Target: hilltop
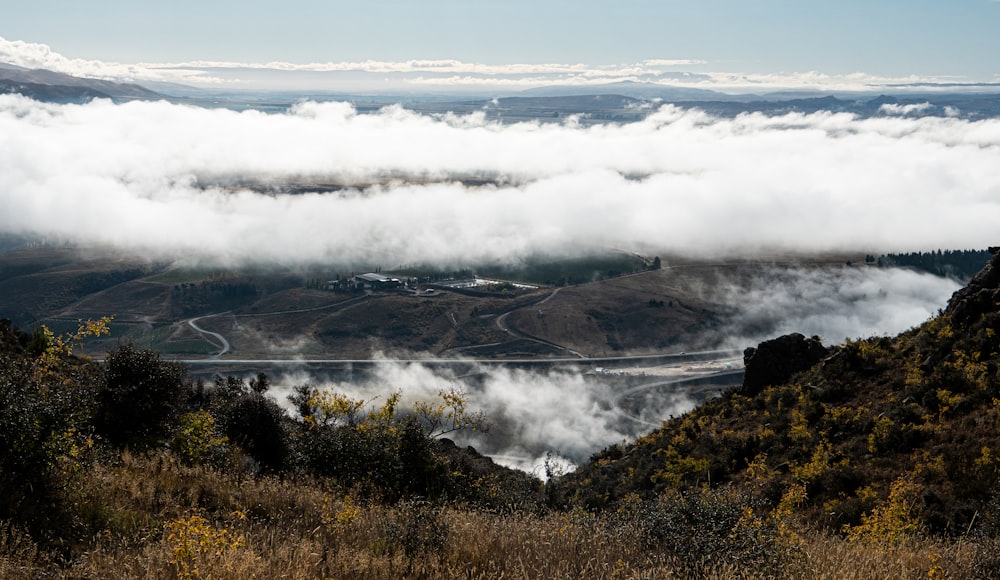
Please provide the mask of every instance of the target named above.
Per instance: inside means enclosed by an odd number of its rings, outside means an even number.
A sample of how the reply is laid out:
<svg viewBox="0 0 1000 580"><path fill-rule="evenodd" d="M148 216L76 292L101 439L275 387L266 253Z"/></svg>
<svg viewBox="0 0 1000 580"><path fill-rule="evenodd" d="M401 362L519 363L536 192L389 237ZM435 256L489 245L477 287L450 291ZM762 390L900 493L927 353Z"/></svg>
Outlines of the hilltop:
<svg viewBox="0 0 1000 580"><path fill-rule="evenodd" d="M105 98L119 100L144 99L155 99L166 98L161 94L133 83L121 83L97 79L84 78L42 69L28 69L0 63L0 94L9 93L21 94L39 101L62 103L84 103L96 98Z"/></svg>
<svg viewBox="0 0 1000 580"><path fill-rule="evenodd" d="M655 260L613 251L577 259L540 261L515 268L483 268L485 277L525 283L520 287L502 283L495 288L458 289L433 282L473 274L416 269L402 270L393 275L422 279L410 288L384 291L328 290L328 282L367 270L330 266L284 267L196 267L168 261L159 262L81 248L39 246L0 253L0 314L24 329L44 324L58 332L71 331L78 320L113 315L111 338L94 339L85 346L87 353L98 355L124 339L164 354L195 359L219 351L212 339L192 329L186 321L196 317L201 328L224 335L232 346L227 356L242 359L295 358L370 358L375 351L425 353L429 355L508 358L584 355L590 357L689 351L718 344L720 327L730 320L746 292L769 272L800 269L832 275L845 270L845 257L861 265L864 254L704 261L664 257L662 268L652 267ZM753 332L766 332L776 319L754 320Z"/></svg>

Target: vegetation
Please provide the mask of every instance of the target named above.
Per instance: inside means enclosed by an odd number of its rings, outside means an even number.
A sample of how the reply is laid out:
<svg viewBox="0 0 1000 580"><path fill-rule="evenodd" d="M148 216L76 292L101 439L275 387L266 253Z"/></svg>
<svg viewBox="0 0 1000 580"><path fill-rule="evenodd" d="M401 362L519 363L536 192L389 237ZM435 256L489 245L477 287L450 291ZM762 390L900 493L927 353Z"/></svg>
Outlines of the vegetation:
<svg viewBox="0 0 1000 580"><path fill-rule="evenodd" d="M565 286L618 277L622 275L649 269L649 266L642 257L623 253L581 258L547 261L540 259L529 261L517 267L503 266L479 268L479 273L485 276L529 283L553 286Z"/></svg>
<svg viewBox="0 0 1000 580"><path fill-rule="evenodd" d="M638 497L648 501L669 494L738 491L761 503L765 517L778 517L777 528L818 530L864 546L898 546L929 538L948 538L956 542L996 541L1000 480L996 451L1000 443L1000 338L1000 257L995 256L990 265L973 279L969 287L956 294L946 312L896 338L875 337L834 347L823 361L783 384L773 384L754 394L736 388L629 445L614 446L594 456L588 463L547 490L559 505L599 511L616 510Z"/></svg>
<svg viewBox="0 0 1000 580"><path fill-rule="evenodd" d="M748 393L737 388L630 444L607 448L571 474L548 469L548 483L497 466L471 449L459 449L445 437L455 430L489 428L464 394L453 390L405 410L398 392L369 402L307 384L294 389L291 415L270 396L268 378L217 377L211 385L189 380L181 367L129 345L119 346L99 365L72 355L76 341L105 331L108 320L83 324L74 334L57 336L43 328L31 335L0 322L0 577L29 578L43 576L94 577L492 578L504 576L567 578L729 577L980 578L1000 575L1000 370L1000 256L932 320L895 338L875 337L832 348L823 361L783 382Z"/></svg>
<svg viewBox="0 0 1000 580"><path fill-rule="evenodd" d="M902 253L892 253L881 255L876 259L873 255L866 256L866 262L870 263L875 262L880 267L907 267L941 276L950 277L966 281L979 271L991 256L987 250L939 250L934 251Z"/></svg>
<svg viewBox="0 0 1000 580"><path fill-rule="evenodd" d="M238 278L234 279L220 279L197 282L183 282L172 286L172 307L179 316L187 316L235 308L252 302L260 296L261 290L251 278Z"/></svg>

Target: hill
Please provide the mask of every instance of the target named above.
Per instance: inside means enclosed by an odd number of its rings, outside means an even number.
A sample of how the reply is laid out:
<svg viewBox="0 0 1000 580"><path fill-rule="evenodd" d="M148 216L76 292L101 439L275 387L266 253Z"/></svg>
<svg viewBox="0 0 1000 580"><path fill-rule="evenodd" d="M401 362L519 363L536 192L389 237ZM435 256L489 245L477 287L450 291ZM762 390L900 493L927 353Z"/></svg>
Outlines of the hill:
<svg viewBox="0 0 1000 580"><path fill-rule="evenodd" d="M80 103L89 101L95 98L107 98L119 100L144 99L155 99L166 98L161 94L133 83L120 83L104 80L77 77L43 69L30 70L19 67L8 66L0 66L0 93L17 93L40 101L64 103Z"/></svg>
<svg viewBox="0 0 1000 580"><path fill-rule="evenodd" d="M737 324L733 312L743 307L749 287L791 283L766 279L766 272L807 270L820 276L844 274L846 257L861 265L865 255L804 257L785 256L710 262L664 257L661 269L635 255L611 252L570 260L538 260L516 268L482 268L486 278L524 283L465 289L433 284L433 280L472 275L468 272L442 273L427 269L400 269L397 276L421 280L408 289L374 290L327 290L327 282L366 270L331 266L214 268L148 260L89 249L38 246L0 253L0 314L24 329L43 324L60 333L75 329L78 320L113 315L112 337L89 341L85 351L97 356L124 339L165 354L192 358L217 352L214 340L192 329L186 320L198 317L200 328L224 335L233 348L226 356L239 359L292 357L366 359L375 351L506 358L530 356L615 356L691 350L717 345L721 334L748 332L765 337L777 320L771 315L756 316ZM876 269L864 266L852 269L859 277Z"/></svg>
<svg viewBox="0 0 1000 580"><path fill-rule="evenodd" d="M951 298L947 308L929 321L894 338L875 337L828 348L813 339L790 334L745 351L746 374L743 385L685 415L665 422L662 427L633 443L608 448L556 484L562 503L591 509L606 509L622 505L634 497L655 498L662 493L709 488L736 489L758 498L785 515L810 524L860 537L892 538L917 531L954 535L999 528L1000 510L997 494L1000 478L1000 376L1000 255L995 247L989 264Z"/></svg>

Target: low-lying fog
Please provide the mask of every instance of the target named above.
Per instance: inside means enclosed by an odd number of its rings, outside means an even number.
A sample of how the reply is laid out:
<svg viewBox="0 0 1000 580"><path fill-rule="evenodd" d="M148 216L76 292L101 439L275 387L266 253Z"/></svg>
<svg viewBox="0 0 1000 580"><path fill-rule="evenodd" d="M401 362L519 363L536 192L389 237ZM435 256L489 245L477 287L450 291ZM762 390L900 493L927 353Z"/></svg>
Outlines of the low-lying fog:
<svg viewBox="0 0 1000 580"><path fill-rule="evenodd" d="M366 378L343 381L296 373L281 377L274 392L282 403L293 385L307 383L331 388L380 404L388 394L399 388L408 402L433 399L438 391L458 388L469 394L470 408L483 410L495 426L490 434L456 434L455 439L495 458L498 462L544 475L543 466L547 453L571 468L607 446L629 440L653 429L664 419L684 413L725 386L740 383L740 375L721 377L716 385L681 384L642 388L653 383L742 368L741 350L789 331L822 336L826 344L836 344L850 338L897 334L930 318L961 285L953 280L906 270L862 267L840 268L764 268L738 280L722 280L718 287L704 290L729 304L722 328L703 342L721 349L735 349L736 354L719 354L716 360L653 366L641 361L595 375L592 368L561 367L548 370L531 370L493 364L468 363L459 370L416 362L387 362Z"/></svg>
<svg viewBox="0 0 1000 580"><path fill-rule="evenodd" d="M827 345L875 335L894 335L925 321L945 306L952 294L962 286L958 281L912 270L892 268L885 269L865 266L846 267L840 268L764 268L739 281L721 284L712 291L726 307L727 313L716 339L707 342L721 347L741 349L783 334L798 332L808 336L819 335Z"/></svg>
<svg viewBox="0 0 1000 580"><path fill-rule="evenodd" d="M402 390L404 403L435 400L439 392L459 388L469 396L469 410L483 410L492 426L488 433L458 433L447 435L461 445L473 445L479 452L492 456L497 462L544 476L543 464L548 453L562 465L571 466L584 461L592 454L611 444L623 442L652 429L647 419L662 419L688 411L696 405L696 399L689 394L662 389L663 396L655 397L655 407L638 410L622 409L614 405L615 385L623 382L621 377L600 376L577 369L529 370L500 365L473 364L472 372L463 365L461 372L448 367L426 365L418 362L388 362L377 367L370 376L342 382L328 381L306 374L282 376L270 393L290 409L285 398L294 385L307 383L323 386L367 400L377 407L395 390Z"/></svg>
<svg viewBox="0 0 1000 580"><path fill-rule="evenodd" d="M301 103L284 115L209 109L159 102L42 104L17 95L1 95L0 110L0 234L27 234L167 256L196 256L216 262L343 262L376 264L431 263L446 266L515 260L535 254L575 255L583 247L714 255L783 249L887 251L944 248L982 248L995 242L996 223L1000 223L1000 121L890 115L860 120L848 114L745 115L725 120L666 104L637 124L582 126L573 121L503 125L487 122L481 115L429 117L392 107L364 116L345 103ZM369 185L330 193L308 193L312 184ZM275 186L273 192L243 187L246 182ZM280 193L292 181L297 195ZM462 185L484 179L495 185Z"/></svg>
<svg viewBox="0 0 1000 580"><path fill-rule="evenodd" d="M302 103L286 114L211 110L160 102L43 104L15 95L1 95L0 114L0 234L29 235L167 257L192 257L215 263L426 263L444 267L515 261L538 254L573 256L596 247L706 256L751 255L757 251L888 251L945 248L982 248L995 243L1000 214L1000 121L891 115L861 120L846 114L745 115L725 120L666 104L637 124L582 126L570 119L560 123L493 124L480 115L427 117L392 106L377 114L359 115L348 103ZM467 380L417 364L393 364L367 382L332 386L369 399L401 388L410 400L430 398L440 389L464 383L473 402L498 424L497 435L468 441L529 470L548 450L576 463L603 447L649 429L613 408L610 382L571 371L531 372L497 366ZM731 307L718 344L739 349L788 330L823 336L827 342L904 330L943 307L958 283L905 271L847 268L833 271L774 271L728 291ZM690 396L665 392L645 418L681 413L696 404Z"/></svg>

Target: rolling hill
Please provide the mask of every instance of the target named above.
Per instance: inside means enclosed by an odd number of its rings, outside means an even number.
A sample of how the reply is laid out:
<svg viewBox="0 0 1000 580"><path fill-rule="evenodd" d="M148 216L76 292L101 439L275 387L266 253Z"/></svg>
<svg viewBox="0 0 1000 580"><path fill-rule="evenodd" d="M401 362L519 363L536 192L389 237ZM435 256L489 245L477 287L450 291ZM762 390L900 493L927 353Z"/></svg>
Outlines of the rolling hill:
<svg viewBox="0 0 1000 580"><path fill-rule="evenodd" d="M77 77L43 69L31 70L3 64L0 68L0 93L17 93L40 101L64 103L78 103L87 102L95 98L108 98L118 100L147 99L166 98L161 94L136 84L128 83L120 83L104 80Z"/></svg>
<svg viewBox="0 0 1000 580"><path fill-rule="evenodd" d="M73 330L78 320L114 315L111 338L89 341L88 352L98 355L124 339L172 356L201 356L213 352L213 343L192 330L185 321L199 316L202 329L224 334L232 345L231 355L241 359L286 357L369 358L374 351L423 353L439 356L481 356L505 358L531 356L614 356L690 350L715 344L720 324L734 307L725 289L746 284L763 268L805 268L834 272L844 268L844 256L819 258L701 263L677 259L655 270L638 257L614 252L579 260L540 263L519 271L501 269L492 273L503 279L525 279L536 287L466 290L422 284L416 286L433 292L399 290L368 292L326 290L326 281L351 272L332 267L218 269L199 268L66 247L33 247L0 253L0 316L25 329L44 324L58 332Z"/></svg>

